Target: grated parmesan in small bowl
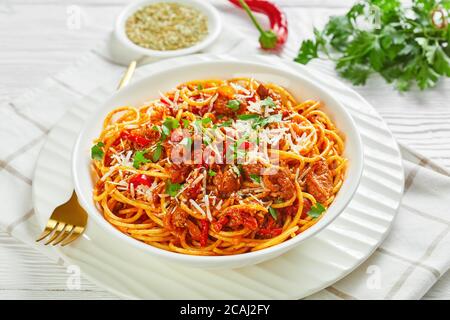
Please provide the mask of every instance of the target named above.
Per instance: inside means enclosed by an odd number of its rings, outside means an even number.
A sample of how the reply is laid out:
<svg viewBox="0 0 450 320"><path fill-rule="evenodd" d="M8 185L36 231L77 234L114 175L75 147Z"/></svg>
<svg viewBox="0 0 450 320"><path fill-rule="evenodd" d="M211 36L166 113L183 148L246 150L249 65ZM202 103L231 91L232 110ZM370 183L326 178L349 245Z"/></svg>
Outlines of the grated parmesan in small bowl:
<svg viewBox="0 0 450 320"><path fill-rule="evenodd" d="M166 58L194 53L203 49L211 44L219 35L221 28L220 18L216 9L206 1L196 0L146 0L134 2L125 8L117 19L115 36L123 48L134 53L133 59L140 57Z"/></svg>

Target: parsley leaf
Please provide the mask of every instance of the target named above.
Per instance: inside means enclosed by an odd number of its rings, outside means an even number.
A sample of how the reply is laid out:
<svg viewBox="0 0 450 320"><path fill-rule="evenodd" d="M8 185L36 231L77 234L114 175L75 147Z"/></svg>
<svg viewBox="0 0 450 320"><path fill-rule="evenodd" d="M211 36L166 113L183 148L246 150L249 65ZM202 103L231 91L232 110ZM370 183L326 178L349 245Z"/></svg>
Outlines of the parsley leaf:
<svg viewBox="0 0 450 320"><path fill-rule="evenodd" d="M171 197L175 197L181 189L183 185L176 183L172 183L171 180L168 180L166 183L166 193L170 195Z"/></svg>
<svg viewBox="0 0 450 320"><path fill-rule="evenodd" d="M240 110L239 109L240 105L240 101L238 100L229 100L227 103L227 107L234 111Z"/></svg>
<svg viewBox="0 0 450 320"><path fill-rule="evenodd" d="M254 174L250 174L250 178L255 182L257 183L261 183L261 177L258 175Z"/></svg>
<svg viewBox="0 0 450 320"><path fill-rule="evenodd" d="M98 143L94 145L91 149L91 158L95 160L102 160L104 155L102 148L104 145L104 143L102 142L98 142Z"/></svg>
<svg viewBox="0 0 450 320"><path fill-rule="evenodd" d="M145 155L146 151L137 151L134 155L133 166L134 168L139 169L139 167L143 164L148 163L150 160L145 157Z"/></svg>
<svg viewBox="0 0 450 320"><path fill-rule="evenodd" d="M156 148L152 155L152 158L153 162L157 162L160 158L162 153L162 146L159 142L156 146Z"/></svg>
<svg viewBox="0 0 450 320"><path fill-rule="evenodd" d="M212 177L216 176L216 172L211 169L209 169L208 174L208 175Z"/></svg>
<svg viewBox="0 0 450 320"><path fill-rule="evenodd" d="M179 121L175 118L167 117L163 123L163 126L170 130L172 130L178 128L180 125Z"/></svg>
<svg viewBox="0 0 450 320"><path fill-rule="evenodd" d="M182 119L183 126L184 128L188 128L190 126L190 122L186 119Z"/></svg>
<svg viewBox="0 0 450 320"><path fill-rule="evenodd" d="M228 119L230 120L227 120L217 125L219 127L230 127L232 125L233 121L234 120Z"/></svg>
<svg viewBox="0 0 450 320"><path fill-rule="evenodd" d="M319 217L326 209L323 205L318 202L316 202L316 204L310 208L309 212L307 213L311 218L315 219Z"/></svg>
<svg viewBox="0 0 450 320"><path fill-rule="evenodd" d="M261 106L268 107L276 107L276 105L271 97L269 97L265 98L265 99L261 101Z"/></svg>
<svg viewBox="0 0 450 320"><path fill-rule="evenodd" d="M276 219L277 221L278 216L277 214L277 210L271 207L268 208L269 212L275 221Z"/></svg>
<svg viewBox="0 0 450 320"><path fill-rule="evenodd" d="M308 39L301 44L301 47L299 53L295 59L293 60L295 61L302 64L306 64L311 60L315 58L318 58L317 45L313 40Z"/></svg>
<svg viewBox="0 0 450 320"><path fill-rule="evenodd" d="M280 122L282 119L282 115L280 114L274 114L276 115L271 115L265 118L261 117L258 118L254 120L252 127L254 129L258 127L258 126L263 127L264 127L269 124L275 122Z"/></svg>
<svg viewBox="0 0 450 320"><path fill-rule="evenodd" d="M244 120L244 121L248 120L252 120L260 118L260 116L256 114L241 114L243 115L239 115L236 117L240 120Z"/></svg>

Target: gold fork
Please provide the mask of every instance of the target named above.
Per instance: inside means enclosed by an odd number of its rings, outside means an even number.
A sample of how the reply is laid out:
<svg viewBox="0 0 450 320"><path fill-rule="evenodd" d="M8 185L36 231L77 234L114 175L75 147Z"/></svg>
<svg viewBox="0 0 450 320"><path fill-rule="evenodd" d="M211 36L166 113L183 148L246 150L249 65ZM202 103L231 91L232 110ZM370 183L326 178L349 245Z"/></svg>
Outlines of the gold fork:
<svg viewBox="0 0 450 320"><path fill-rule="evenodd" d="M51 244L54 245L61 244L61 246L67 245L78 238L85 230L87 223L87 214L81 206L80 206L75 192L73 192L70 200L56 208L49 219L44 230L35 242L38 242L50 236L50 237L45 243L45 245ZM132 61L126 71L119 83L118 88L119 90L128 84L133 74L136 67L136 61Z"/></svg>

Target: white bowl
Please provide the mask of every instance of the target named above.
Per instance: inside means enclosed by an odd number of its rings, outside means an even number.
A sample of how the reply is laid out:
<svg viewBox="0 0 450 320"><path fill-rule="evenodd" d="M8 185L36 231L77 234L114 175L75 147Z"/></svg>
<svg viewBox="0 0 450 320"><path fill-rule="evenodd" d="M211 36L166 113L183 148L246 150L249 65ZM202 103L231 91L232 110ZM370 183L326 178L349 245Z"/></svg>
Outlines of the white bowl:
<svg viewBox="0 0 450 320"><path fill-rule="evenodd" d="M220 16L217 10L206 1L198 0L143 0L139 1L135 1L123 9L116 20L115 27L115 35L120 44L128 51L130 57L134 55L133 59L143 56L158 59L168 58L195 53L209 46L220 34L222 26ZM163 51L149 49L137 45L130 40L126 34L125 29L126 20L135 12L144 6L162 2L173 2L188 5L197 9L206 15L208 22L208 34L203 40L192 46L183 49Z"/></svg>
<svg viewBox="0 0 450 320"><path fill-rule="evenodd" d="M361 139L352 118L342 105L324 88L300 74L258 63L240 62L216 58L214 61L196 62L189 65L179 66L174 62L173 66L161 72L154 73L132 84L116 93L107 101L98 110L87 122L81 132L74 147L72 169L75 187L81 206L87 211L92 222L99 224L113 237L119 238L130 245L141 249L144 254L150 254L167 259L187 266L203 268L234 268L258 263L275 257L291 249L325 228L329 224L344 210L354 194L359 184L363 166L363 153ZM95 205L92 198L93 183L91 177L90 166L91 162L90 153L92 142L101 132L102 122L107 113L117 106L128 105L138 106L153 97L158 97L159 91L164 92L170 90L180 83L195 79L216 78L232 78L246 75L265 82L274 82L284 87L292 93L297 100L313 99L323 101L325 110L345 136L346 142L345 157L349 159L348 167L345 180L336 198L321 220L299 235L280 244L259 251L229 256L192 256L167 251L145 244L126 235L117 230L105 220Z"/></svg>

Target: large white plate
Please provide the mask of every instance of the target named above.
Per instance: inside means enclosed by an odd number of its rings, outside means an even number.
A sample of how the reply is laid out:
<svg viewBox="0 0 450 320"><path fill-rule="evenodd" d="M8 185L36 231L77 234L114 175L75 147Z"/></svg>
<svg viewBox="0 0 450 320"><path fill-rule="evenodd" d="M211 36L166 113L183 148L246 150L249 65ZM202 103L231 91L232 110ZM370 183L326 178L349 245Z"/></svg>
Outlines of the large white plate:
<svg viewBox="0 0 450 320"><path fill-rule="evenodd" d="M78 265L86 278L120 296L130 298L191 299L289 299L302 298L330 285L346 275L367 259L387 235L399 205L404 185L401 158L397 145L386 125L373 108L358 94L333 78L292 62L280 60L273 57L253 56L247 59L221 55L196 55L168 60L140 68L136 78L162 70L168 66L188 64L197 61L220 59L259 62L265 63L305 74L332 91L336 98L341 101L352 115L361 134L364 147L365 167L360 185L348 208L330 225L316 236L306 241L282 256L255 266L232 270L203 270L183 267L149 256L107 234L91 220L83 237L67 247L56 250L67 263ZM71 110L51 132L38 160L33 183L33 196L35 209L43 226L54 207L70 196L72 188L70 173L70 152L82 123L94 109L95 101ZM100 95L105 90L97 89Z"/></svg>

